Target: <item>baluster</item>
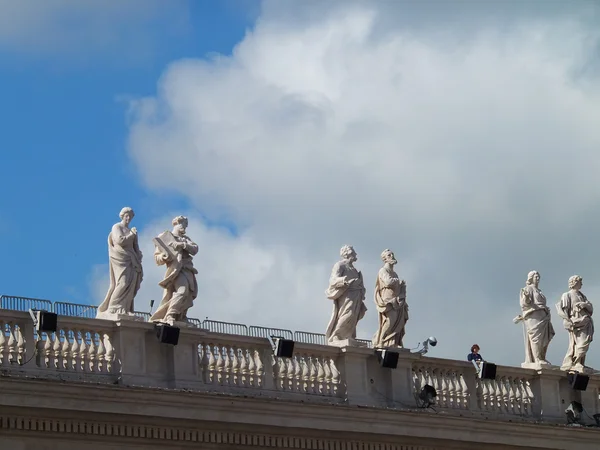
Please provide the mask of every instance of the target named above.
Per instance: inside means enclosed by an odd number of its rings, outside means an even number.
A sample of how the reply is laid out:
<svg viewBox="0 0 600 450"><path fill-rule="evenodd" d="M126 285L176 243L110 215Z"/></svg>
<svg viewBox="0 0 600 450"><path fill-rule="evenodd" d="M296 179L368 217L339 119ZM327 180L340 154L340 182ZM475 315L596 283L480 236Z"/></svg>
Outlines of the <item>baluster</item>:
<svg viewBox="0 0 600 450"><path fill-rule="evenodd" d="M490 380L482 380L478 380L482 387L483 405L484 411L492 411L492 405L494 396L493 392L493 388L492 384Z"/></svg>
<svg viewBox="0 0 600 450"><path fill-rule="evenodd" d="M23 334L21 327L19 326L17 330L17 351L18 355L17 358L17 362L21 365L25 362L26 340Z"/></svg>
<svg viewBox="0 0 600 450"><path fill-rule="evenodd" d="M508 377L508 385L507 383L508 394L509 414L518 414L517 402L516 401L517 395L515 387L516 387L517 379L513 379L513 377Z"/></svg>
<svg viewBox="0 0 600 450"><path fill-rule="evenodd" d="M274 386L276 390L280 390L282 389L280 376L281 374L282 367L281 366L281 358L279 357L274 356L272 357L273 365L273 374Z"/></svg>
<svg viewBox="0 0 600 450"><path fill-rule="evenodd" d="M524 388L524 404L525 414L528 415L532 415L532 407L534 399L534 395L530 385L530 382L527 380L523 380Z"/></svg>
<svg viewBox="0 0 600 450"><path fill-rule="evenodd" d="M38 352L37 365L41 366L40 362L42 354L44 358L44 363L43 367L48 368L52 367L53 351L52 333L43 333L36 345L38 346ZM45 334L45 339L42 344L42 339Z"/></svg>
<svg viewBox="0 0 600 450"><path fill-rule="evenodd" d="M332 385L332 372L330 366L329 358L324 356L323 360L323 364L325 384L325 395L329 396L333 394Z"/></svg>
<svg viewBox="0 0 600 450"><path fill-rule="evenodd" d="M286 373L287 383L287 389L292 391L293 393L294 389L294 376L296 369L295 365L297 363L294 357L290 358L286 358L287 362L287 369Z"/></svg>
<svg viewBox="0 0 600 450"><path fill-rule="evenodd" d="M105 356L106 366L106 373L112 373L113 364L114 356L114 348L112 344L110 336L106 332L103 335L104 346L106 350Z"/></svg>
<svg viewBox="0 0 600 450"><path fill-rule="evenodd" d="M321 357L317 357L316 361L317 365L317 369L318 393L322 395L326 394L325 387L325 372L322 364L322 360Z"/></svg>
<svg viewBox="0 0 600 450"><path fill-rule="evenodd" d="M318 377L319 371L318 366L317 357L313 355L311 355L311 361L310 384L311 387L310 392L312 394L317 394L319 393L318 382Z"/></svg>
<svg viewBox="0 0 600 450"><path fill-rule="evenodd" d="M458 382L460 385L460 393L461 391L460 400L460 409L470 409L470 394L468 386L465 379L464 374L460 373Z"/></svg>
<svg viewBox="0 0 600 450"><path fill-rule="evenodd" d="M262 360L261 353L259 350L254 350L254 356L253 360L255 361L256 367L256 387L257 387L261 388L264 384L264 365Z"/></svg>
<svg viewBox="0 0 600 450"><path fill-rule="evenodd" d="M494 391L495 397L494 399L496 407L495 408L496 411L503 412L503 399L502 382L502 378L498 379L500 380L493 380L492 382L494 386Z"/></svg>
<svg viewBox="0 0 600 450"><path fill-rule="evenodd" d="M299 354L294 354L292 358L294 362L293 366L294 368L293 376L292 391L300 393L303 391L302 368L302 356Z"/></svg>
<svg viewBox="0 0 600 450"><path fill-rule="evenodd" d="M88 360L88 354L87 335L87 331L81 329L80 333L81 339L81 343L79 348L79 352L78 371L85 372L86 368L86 364Z"/></svg>
<svg viewBox="0 0 600 450"><path fill-rule="evenodd" d="M240 362L239 372L241 373L241 386L245 387L249 387L249 376L248 359L246 355L248 350L247 348L242 347L240 350L239 360Z"/></svg>
<svg viewBox="0 0 600 450"><path fill-rule="evenodd" d="M514 380L515 402L515 413L518 415L524 415L523 406L523 396L522 383L522 379L518 378Z"/></svg>
<svg viewBox="0 0 600 450"><path fill-rule="evenodd" d="M282 390L288 390L288 362L286 358L278 358L279 362L279 383L280 385Z"/></svg>
<svg viewBox="0 0 600 450"><path fill-rule="evenodd" d="M421 389L421 376L420 378L421 369L418 367L413 366L412 372L412 376L413 386L414 393L419 393Z"/></svg>
<svg viewBox="0 0 600 450"><path fill-rule="evenodd" d="M208 355L210 351L209 344L201 343L198 346L199 359L200 371L203 382L207 384L210 383L209 362L210 360Z"/></svg>
<svg viewBox="0 0 600 450"><path fill-rule="evenodd" d="M69 368L69 361L71 344L70 339L70 331L67 327L64 330L64 337L63 344L61 349L62 355L62 365L61 369L68 370Z"/></svg>
<svg viewBox="0 0 600 450"><path fill-rule="evenodd" d="M217 369L216 367L217 363L217 359L215 356L215 349L216 347L214 343L210 343L207 345L209 352L209 361L208 365L209 383L214 383L216 379L216 373Z"/></svg>
<svg viewBox="0 0 600 450"><path fill-rule="evenodd" d="M509 389L508 387L510 382L508 378L506 377L502 377L501 380L502 394L502 398L503 412L507 414L511 413L510 412L510 404Z"/></svg>
<svg viewBox="0 0 600 450"><path fill-rule="evenodd" d="M6 325L4 321L0 320L0 365L2 365L6 362L5 351L7 347L7 343L5 334L6 332Z"/></svg>
<svg viewBox="0 0 600 450"><path fill-rule="evenodd" d="M14 324L11 322L9 322L8 327L9 336L8 343L8 360L10 364L16 362L16 340L14 334Z"/></svg>
<svg viewBox="0 0 600 450"><path fill-rule="evenodd" d="M225 361L222 353L223 351L221 345L217 344L215 348L216 353L215 354L217 359L216 363L217 381L221 386L224 382L224 373L223 373L225 365Z"/></svg>
<svg viewBox="0 0 600 450"><path fill-rule="evenodd" d="M96 372L97 357L96 336L96 331L90 331L90 342L87 353L88 355L88 365L87 370L90 372Z"/></svg>
<svg viewBox="0 0 600 450"><path fill-rule="evenodd" d="M441 407L445 407L446 405L447 388L442 386L443 382L442 370L436 368L431 371L432 375L433 386L436 390L438 394L437 397L437 404Z"/></svg>
<svg viewBox="0 0 600 450"><path fill-rule="evenodd" d="M449 400L449 407L457 409L460 408L460 386L457 382L458 374L456 371L452 370L449 374L448 380Z"/></svg>
<svg viewBox="0 0 600 450"><path fill-rule="evenodd" d="M77 329L73 329L73 340L70 351L70 369L76 372L78 368L79 348L79 332Z"/></svg>
<svg viewBox="0 0 600 450"><path fill-rule="evenodd" d="M332 394L335 396L339 395L338 394L340 382L340 373L337 368L335 359L331 356L329 359L329 365L331 369L332 375L331 379L332 381Z"/></svg>
<svg viewBox="0 0 600 450"><path fill-rule="evenodd" d="M238 351L237 347L229 345L225 345L224 350L225 362L224 371L226 375L226 384L233 385L237 385L239 382L239 368Z"/></svg>
<svg viewBox="0 0 600 450"><path fill-rule="evenodd" d="M308 394L310 391L310 373L309 356L305 353L303 353L301 361L301 378L302 382L301 385L300 392Z"/></svg>
<svg viewBox="0 0 600 450"><path fill-rule="evenodd" d="M248 348L247 359L248 384L249 387L257 387L256 378L256 371L255 354L255 350Z"/></svg>
<svg viewBox="0 0 600 450"><path fill-rule="evenodd" d="M106 355L106 349L104 345L102 333L98 333L98 347L97 354L98 368L98 372L103 372L105 359Z"/></svg>
<svg viewBox="0 0 600 450"><path fill-rule="evenodd" d="M61 333L58 329L53 335L53 345L52 349L53 355L53 369L60 369L61 349L62 344L61 339Z"/></svg>
<svg viewBox="0 0 600 450"><path fill-rule="evenodd" d="M438 381L440 385L442 393L443 403L444 407L449 408L451 405L451 392L449 382L451 376L451 372L444 369L438 370Z"/></svg>

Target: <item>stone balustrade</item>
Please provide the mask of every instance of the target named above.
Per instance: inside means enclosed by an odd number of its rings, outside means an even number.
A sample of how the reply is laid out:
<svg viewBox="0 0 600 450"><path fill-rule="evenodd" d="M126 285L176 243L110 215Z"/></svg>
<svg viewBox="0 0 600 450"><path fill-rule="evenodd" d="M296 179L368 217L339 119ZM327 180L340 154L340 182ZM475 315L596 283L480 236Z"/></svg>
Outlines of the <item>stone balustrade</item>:
<svg viewBox="0 0 600 450"><path fill-rule="evenodd" d="M234 395L295 399L307 401L415 410L423 406L418 397L424 385L432 386L437 392L435 411L453 415L472 415L502 420L547 421L564 422L564 410L571 401L580 401L589 416L599 412L600 375L591 375L586 391L573 391L568 384L565 373L558 370L537 370L498 366L495 380L478 379L474 366L467 362L427 357L402 349L396 369L381 368L373 349L348 347L342 348L296 341L292 358L275 357L266 338L212 332L195 327L181 329L178 346L158 343L153 323L126 321L116 322L86 318L59 316L57 332L36 336L30 316L27 312L0 309L0 375L15 377L19 376L159 388L185 389Z"/></svg>

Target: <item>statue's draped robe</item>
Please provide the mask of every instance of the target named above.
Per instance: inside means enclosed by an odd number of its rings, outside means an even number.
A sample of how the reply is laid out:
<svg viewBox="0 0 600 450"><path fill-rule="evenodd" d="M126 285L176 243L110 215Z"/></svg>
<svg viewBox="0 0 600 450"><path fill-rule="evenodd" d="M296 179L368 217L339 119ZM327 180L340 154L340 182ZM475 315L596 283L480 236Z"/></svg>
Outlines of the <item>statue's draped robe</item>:
<svg viewBox="0 0 600 450"><path fill-rule="evenodd" d="M556 305L559 315L563 320L566 328L569 333L569 347L562 366L563 370L578 365L584 366L586 354L593 339L594 327L592 316L593 312L593 307L584 294L577 290L572 289L568 292L563 294L560 302Z"/></svg>
<svg viewBox="0 0 600 450"><path fill-rule="evenodd" d="M113 226L108 238L110 286L105 298L98 308L98 313L106 312L125 315L134 313L134 298L140 287L143 276L143 271L141 263L142 255L138 245L137 235L132 233L123 223L118 223Z"/></svg>
<svg viewBox="0 0 600 450"><path fill-rule="evenodd" d="M554 336L555 332L551 322L551 316L550 311L546 304L546 299L543 293L533 285L528 285L521 290L520 299L520 304L522 311L522 315L526 332L525 353L526 355L525 362L532 363L542 361L546 361L546 353L550 342Z"/></svg>
<svg viewBox="0 0 600 450"><path fill-rule="evenodd" d="M405 326L408 319L408 306L406 302L406 284L400 281L397 274L390 268L382 267L379 272L376 283L374 298L377 310L379 313L379 328L372 341L375 348L398 347L403 347L402 341L405 334Z"/></svg>
<svg viewBox="0 0 600 450"><path fill-rule="evenodd" d="M326 338L328 343L340 340L352 339L356 338L356 328L358 321L362 319L367 310L364 303L365 295L365 289L361 272L356 269L349 262L341 261L334 265L326 294L329 299L333 300L334 304L332 315L326 333ZM343 282L353 280L349 286L345 286Z"/></svg>
<svg viewBox="0 0 600 450"><path fill-rule="evenodd" d="M159 322L187 321L187 310L193 305L193 301L196 297L198 293L198 289L196 277L198 271L193 267L192 256L197 254L198 250L198 246L188 236L178 236L174 235L176 242L186 242L186 249L177 251L181 256L181 260L169 260L165 261L163 258L164 252L157 246L154 255L157 265L162 265L167 264L167 270L164 279L158 284L165 289L164 293L160 306L152 316L149 321Z"/></svg>

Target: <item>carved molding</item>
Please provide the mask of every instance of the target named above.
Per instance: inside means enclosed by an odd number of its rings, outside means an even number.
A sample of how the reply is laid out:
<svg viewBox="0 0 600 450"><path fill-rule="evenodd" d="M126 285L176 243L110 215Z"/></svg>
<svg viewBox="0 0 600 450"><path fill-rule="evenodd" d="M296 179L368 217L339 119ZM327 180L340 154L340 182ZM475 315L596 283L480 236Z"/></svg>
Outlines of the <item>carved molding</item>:
<svg viewBox="0 0 600 450"><path fill-rule="evenodd" d="M96 436L111 438L150 439L160 441L233 445L281 449L366 450L443 450L439 447L435 447L410 444L398 444L343 440L331 438L296 436L270 435L261 433L215 430L202 430L182 427L113 423L102 421L21 417L2 415L0 419L0 431L21 432L35 432L56 433L65 435Z"/></svg>

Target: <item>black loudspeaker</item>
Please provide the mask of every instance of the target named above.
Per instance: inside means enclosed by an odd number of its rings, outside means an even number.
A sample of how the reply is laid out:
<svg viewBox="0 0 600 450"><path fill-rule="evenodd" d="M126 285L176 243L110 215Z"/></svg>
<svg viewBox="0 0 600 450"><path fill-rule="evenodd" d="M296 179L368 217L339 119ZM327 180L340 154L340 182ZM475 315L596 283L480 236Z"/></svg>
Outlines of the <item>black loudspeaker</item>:
<svg viewBox="0 0 600 450"><path fill-rule="evenodd" d="M489 379L494 380L496 377L496 372L497 368L495 364L488 362L483 362L481 367L480 376L481 379Z"/></svg>
<svg viewBox="0 0 600 450"><path fill-rule="evenodd" d="M274 350L275 356L280 357L290 358L293 356L294 344L293 340L284 339L280 338L275 338L275 348Z"/></svg>
<svg viewBox="0 0 600 450"><path fill-rule="evenodd" d="M57 314L51 312L43 311L37 311L37 324L36 328L38 332L45 332L49 333L52 332L56 332L57 328Z"/></svg>
<svg viewBox="0 0 600 450"><path fill-rule="evenodd" d="M589 380L589 376L579 373L569 373L567 376L569 383L574 390L585 391L587 387Z"/></svg>
<svg viewBox="0 0 600 450"><path fill-rule="evenodd" d="M383 350L376 350L376 354L381 367L394 369L397 368L398 361L399 357L399 353L385 349Z"/></svg>
<svg viewBox="0 0 600 450"><path fill-rule="evenodd" d="M162 343L173 345L177 345L180 333L180 329L176 327L171 326L167 324L157 324L155 328L158 340Z"/></svg>

